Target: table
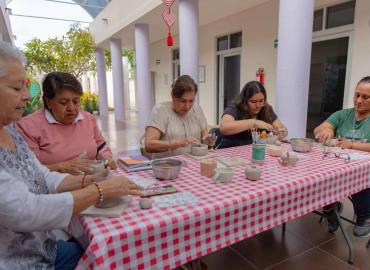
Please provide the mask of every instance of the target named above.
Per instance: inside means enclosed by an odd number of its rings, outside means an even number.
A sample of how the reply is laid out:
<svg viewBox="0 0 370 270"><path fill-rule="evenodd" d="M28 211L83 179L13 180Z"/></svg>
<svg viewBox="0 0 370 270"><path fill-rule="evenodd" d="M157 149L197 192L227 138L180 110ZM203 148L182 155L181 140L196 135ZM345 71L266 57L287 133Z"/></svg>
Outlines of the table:
<svg viewBox="0 0 370 270"><path fill-rule="evenodd" d="M314 147L313 151L304 155L294 167L282 167L278 162L278 158L267 156L265 163L261 167L263 171L261 179L257 181L246 180L244 174L245 165L236 167L233 182L228 184L213 184L210 178L200 176L200 162L182 155L175 158L188 161L188 166L184 167L176 180L170 182L180 191L191 191L198 199L198 203L170 208L159 208L155 206L149 210L140 210L137 198L119 218L80 217L81 225L91 242L76 269L172 269L187 262L210 253L296 218L357 192L370 187L370 155L365 159L346 163L337 158L322 159L322 150ZM251 159L251 146L240 146L216 151L217 157L238 156ZM152 170L133 173L143 177L152 177ZM121 171L117 171L122 175L131 175Z"/></svg>

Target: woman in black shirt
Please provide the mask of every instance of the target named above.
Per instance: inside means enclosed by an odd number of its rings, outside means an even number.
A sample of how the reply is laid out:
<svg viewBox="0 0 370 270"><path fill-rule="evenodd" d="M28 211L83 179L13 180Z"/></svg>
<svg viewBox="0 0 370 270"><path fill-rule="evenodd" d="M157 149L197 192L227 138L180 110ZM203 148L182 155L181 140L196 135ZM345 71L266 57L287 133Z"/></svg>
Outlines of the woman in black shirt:
<svg viewBox="0 0 370 270"><path fill-rule="evenodd" d="M279 138L285 138L288 133L287 129L278 118L273 109L267 102L267 98L266 91L262 84L256 81L251 81L245 85L237 98L232 104L225 108L220 125L220 131L222 135L222 139L219 148L223 148L251 144L252 140L251 129L256 129L270 131L274 131L279 134Z"/></svg>

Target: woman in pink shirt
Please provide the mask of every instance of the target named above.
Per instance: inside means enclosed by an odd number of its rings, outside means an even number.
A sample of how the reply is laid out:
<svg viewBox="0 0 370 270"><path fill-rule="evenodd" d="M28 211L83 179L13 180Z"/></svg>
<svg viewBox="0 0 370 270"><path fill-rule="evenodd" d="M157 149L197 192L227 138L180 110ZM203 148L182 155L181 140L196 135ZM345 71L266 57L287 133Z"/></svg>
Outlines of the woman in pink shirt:
<svg viewBox="0 0 370 270"><path fill-rule="evenodd" d="M116 164L112 158L112 154L105 141L97 125L95 117L87 112L80 110L80 98L82 94L82 87L78 80L71 74L63 72L50 72L45 78L42 84L44 105L45 109L41 109L17 122L17 129L41 163L45 165L52 171L64 172L73 174L90 173L93 160L102 158L108 160L110 168L115 170Z"/></svg>

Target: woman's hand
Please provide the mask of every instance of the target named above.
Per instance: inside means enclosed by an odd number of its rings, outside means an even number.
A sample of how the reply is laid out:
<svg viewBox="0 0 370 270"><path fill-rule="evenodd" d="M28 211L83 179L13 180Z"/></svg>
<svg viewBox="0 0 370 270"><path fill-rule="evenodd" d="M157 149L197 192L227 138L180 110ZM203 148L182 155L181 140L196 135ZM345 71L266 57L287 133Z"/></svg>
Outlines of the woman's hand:
<svg viewBox="0 0 370 270"><path fill-rule="evenodd" d="M215 133L209 134L209 133L202 137L202 143L206 144L211 147L214 146L217 139L217 135L216 137Z"/></svg>
<svg viewBox="0 0 370 270"><path fill-rule="evenodd" d="M110 178L99 183L103 191L103 194L105 198L114 198L121 197L127 195L133 195L138 196L143 195L143 191L142 193L143 188L137 185L133 182L127 178L123 176L112 176Z"/></svg>
<svg viewBox="0 0 370 270"><path fill-rule="evenodd" d="M192 137L186 137L188 138L175 139L177 140L170 141L170 148L173 150L182 147L184 147L190 144L198 144L200 143L199 140L196 139Z"/></svg>
<svg viewBox="0 0 370 270"><path fill-rule="evenodd" d="M112 170L113 170L117 169L117 165L115 161L112 157L106 157L104 158L106 167L108 167Z"/></svg>
<svg viewBox="0 0 370 270"><path fill-rule="evenodd" d="M57 163L56 165L57 169L55 170L64 173L68 173L74 175L79 175L84 173L89 174L91 173L91 167L92 161L87 159L77 157L70 160L63 162Z"/></svg>
<svg viewBox="0 0 370 270"><path fill-rule="evenodd" d="M274 130L274 133L278 136L279 140L281 140L287 137L288 133L288 130L285 128L278 128Z"/></svg>
<svg viewBox="0 0 370 270"><path fill-rule="evenodd" d="M331 129L326 128L324 129L323 129L315 135L315 139L319 141L321 143L323 143L330 139L334 137L334 131Z"/></svg>
<svg viewBox="0 0 370 270"><path fill-rule="evenodd" d="M254 128L267 130L268 131L273 131L273 129L274 129L272 125L268 123L261 120L259 120L255 119L254 122Z"/></svg>
<svg viewBox="0 0 370 270"><path fill-rule="evenodd" d="M337 146L342 148L343 149L352 149L353 147L353 142L348 140L342 139L340 140L338 140Z"/></svg>
<svg viewBox="0 0 370 270"><path fill-rule="evenodd" d="M107 179L110 175L110 171L109 169L105 169L103 170L98 172L92 175L91 174L91 178L90 182L100 182Z"/></svg>

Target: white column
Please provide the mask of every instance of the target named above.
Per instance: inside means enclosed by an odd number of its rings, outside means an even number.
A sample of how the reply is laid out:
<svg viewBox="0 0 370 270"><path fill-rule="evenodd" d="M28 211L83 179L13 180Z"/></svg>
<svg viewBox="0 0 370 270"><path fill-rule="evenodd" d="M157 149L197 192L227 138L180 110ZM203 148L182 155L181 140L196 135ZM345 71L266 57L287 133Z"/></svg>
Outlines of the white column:
<svg viewBox="0 0 370 270"><path fill-rule="evenodd" d="M149 32L149 28L148 24L135 24L135 46L136 68L136 87L137 95L138 99L136 99L137 103L137 107L139 112L139 123L140 129L144 130L150 119L151 110L153 105L151 96L152 96L150 85L151 85L150 67Z"/></svg>
<svg viewBox="0 0 370 270"><path fill-rule="evenodd" d="M108 105L107 88L106 75L105 60L104 49L102 48L96 48L95 51L96 60L97 74L98 84L99 106L99 110L101 115L108 115Z"/></svg>
<svg viewBox="0 0 370 270"><path fill-rule="evenodd" d="M83 91L87 92L91 92L90 84L88 74L86 73L82 75L81 78L81 82L83 90Z"/></svg>
<svg viewBox="0 0 370 270"><path fill-rule="evenodd" d="M96 75L91 74L89 78L91 88L91 92L95 93L95 94L99 93L96 91L98 90L97 85L97 79Z"/></svg>
<svg viewBox="0 0 370 270"><path fill-rule="evenodd" d="M123 72L124 90L123 96L124 100L124 114L125 114L127 118L129 114L129 74L128 57L123 56L125 57L122 58L123 64Z"/></svg>
<svg viewBox="0 0 370 270"><path fill-rule="evenodd" d="M295 137L305 137L306 133L309 84L312 38L312 33L314 6L314 0L304 0L300 1L292 0L280 0L279 15L278 51L277 66L276 97L276 110L278 116L288 128L290 138Z"/></svg>
<svg viewBox="0 0 370 270"><path fill-rule="evenodd" d="M199 25L199 11L198 0L179 0L179 32L180 54L180 75L187 75L191 76L196 83L198 83L198 65L199 43L198 31Z"/></svg>
<svg viewBox="0 0 370 270"><path fill-rule="evenodd" d="M122 50L121 39L110 39L111 56L112 68L113 85L114 101L114 105L115 119L118 121L124 121L125 117L124 112L124 93L123 86L124 88L123 79L123 73Z"/></svg>

